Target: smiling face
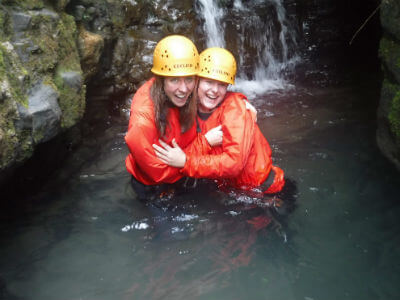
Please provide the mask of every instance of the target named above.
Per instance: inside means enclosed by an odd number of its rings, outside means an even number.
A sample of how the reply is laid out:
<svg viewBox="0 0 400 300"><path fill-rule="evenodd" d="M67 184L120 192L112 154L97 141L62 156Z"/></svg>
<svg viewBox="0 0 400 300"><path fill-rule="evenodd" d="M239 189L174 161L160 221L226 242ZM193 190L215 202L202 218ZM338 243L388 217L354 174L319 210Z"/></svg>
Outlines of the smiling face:
<svg viewBox="0 0 400 300"><path fill-rule="evenodd" d="M223 100L226 94L227 90L228 84L223 82L211 79L204 78L200 78L199 83L198 90L199 104L198 108L200 112L205 113L209 113L213 111Z"/></svg>
<svg viewBox="0 0 400 300"><path fill-rule="evenodd" d="M185 105L195 86L195 81L196 81L194 76L187 76L185 77L165 77L164 82L164 91L167 96L175 106L179 107L183 107Z"/></svg>

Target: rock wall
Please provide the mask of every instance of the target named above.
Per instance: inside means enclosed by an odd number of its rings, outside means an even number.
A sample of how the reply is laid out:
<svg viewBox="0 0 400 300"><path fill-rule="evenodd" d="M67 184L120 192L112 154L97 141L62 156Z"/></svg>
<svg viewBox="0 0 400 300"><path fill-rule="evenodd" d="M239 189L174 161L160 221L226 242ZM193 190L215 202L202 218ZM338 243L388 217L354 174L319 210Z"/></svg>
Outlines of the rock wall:
<svg viewBox="0 0 400 300"><path fill-rule="evenodd" d="M76 127L90 103L86 98L88 93L100 96L90 97L92 102L103 101L102 107L112 97L130 94L149 76L154 45L164 36L175 33L186 35L201 44L205 37L197 23L202 22L195 14L195 0L1 0L0 5L0 183L17 167L31 157L37 147ZM317 57L329 58L335 52L335 62L348 56L344 46L368 14L357 14L361 1L355 2L328 0L319 1L303 0L285 0L285 5L290 19L298 24L299 47L304 51L303 60L315 63ZM381 21L384 32L379 52L385 74L378 116L378 143L383 152L399 166L400 154L400 5L398 0L383 0L381 11ZM307 73L305 81L322 82L326 80L321 72ZM377 5L378 0L367 0L362 2L366 12ZM233 0L220 1L229 8L233 6ZM321 66L333 65L324 60L319 58ZM356 50L363 49L363 41Z"/></svg>
<svg viewBox="0 0 400 300"><path fill-rule="evenodd" d="M130 93L145 79L149 76L153 48L157 41L168 34L179 33L194 38L195 18L192 1L168 0L2 0L0 4L0 185L13 173L15 169L31 157L38 146L77 126L85 113L87 86L106 97Z"/></svg>
<svg viewBox="0 0 400 300"><path fill-rule="evenodd" d="M380 42L379 51L379 55L382 63L382 67L384 74L384 79L382 85L380 101L378 112L378 124L377 137L378 145L383 153L400 169L400 2L396 0L383 0L381 5L380 16L383 32L383 36Z"/></svg>
<svg viewBox="0 0 400 300"><path fill-rule="evenodd" d="M85 78L89 80L89 87L103 95L111 95L126 94L134 91L142 81L150 76L150 70L152 62L152 54L156 43L165 36L171 34L182 34L194 39L196 25L196 17L192 0L155 0L151 1L141 0L71 0L65 10L74 17L80 31L79 45L83 56L82 65ZM95 50L88 50L91 46Z"/></svg>
<svg viewBox="0 0 400 300"><path fill-rule="evenodd" d="M75 125L82 118L85 108L85 88L76 41L78 36L74 18L63 11L67 1L55 1L50 5L42 1L25 1L5 0L0 5L0 181L5 172L20 164L32 155L36 146L50 140L60 133Z"/></svg>

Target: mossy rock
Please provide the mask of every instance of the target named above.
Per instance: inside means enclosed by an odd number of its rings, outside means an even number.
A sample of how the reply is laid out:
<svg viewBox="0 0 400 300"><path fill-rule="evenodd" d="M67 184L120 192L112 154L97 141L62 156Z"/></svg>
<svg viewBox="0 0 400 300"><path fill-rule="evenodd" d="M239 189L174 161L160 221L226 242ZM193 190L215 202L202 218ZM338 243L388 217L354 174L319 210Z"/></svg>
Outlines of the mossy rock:
<svg viewBox="0 0 400 300"><path fill-rule="evenodd" d="M43 0L3 0L2 3L3 4L7 6L16 7L24 9L31 10L41 9L45 7L45 4Z"/></svg>
<svg viewBox="0 0 400 300"><path fill-rule="evenodd" d="M379 55L386 68L396 80L400 83L400 43L386 37L383 37L380 42L379 51Z"/></svg>
<svg viewBox="0 0 400 300"><path fill-rule="evenodd" d="M83 77L82 72L70 70L63 70L61 67L57 72L55 79L55 85L59 93L59 103L62 113L61 124L61 128L64 129L70 128L75 125L80 121L83 116L85 109L85 92L86 90L83 84Z"/></svg>
<svg viewBox="0 0 400 300"><path fill-rule="evenodd" d="M393 88L392 93L394 94L391 103L391 105L388 117L392 132L394 134L397 146L400 148L400 85L397 85Z"/></svg>
<svg viewBox="0 0 400 300"><path fill-rule="evenodd" d="M42 81L53 88L58 95L57 100L62 113L57 125L58 129L54 127L55 132L47 135L51 137L76 125L82 119L85 108L85 87L82 79L82 73L77 45L77 32L74 18L62 12L58 14L44 5L42 1L34 1L30 4L23 0L24 5L18 6L18 11L22 8L25 14L32 16L30 24L15 36L8 12L18 5L19 1L5 1L9 8L0 11L0 146L0 171L8 170L31 156L37 144L47 140L40 130L34 131L29 123L29 117L25 121L21 114L25 111L29 111L28 96L31 87L34 82ZM15 38L19 43L12 43L13 39L9 37ZM46 4L55 5L55 1ZM54 128L50 125L43 128Z"/></svg>
<svg viewBox="0 0 400 300"><path fill-rule="evenodd" d="M61 11L60 12L65 10L66 6L69 4L70 0L52 0L54 7L57 11Z"/></svg>
<svg viewBox="0 0 400 300"><path fill-rule="evenodd" d="M15 126L15 122L18 118L17 105L27 106L27 98L23 91L25 90L25 85L28 80L24 80L26 77L26 72L18 62L16 58L8 48L11 45L3 42L0 46L0 170L4 169L11 164L22 160L30 156L33 152L32 141L27 132L18 130Z"/></svg>
<svg viewBox="0 0 400 300"><path fill-rule="evenodd" d="M76 26L73 17L64 13L61 13L61 21L58 26L60 47L60 51L58 55L58 65L55 74L54 81L60 93L59 104L62 111L61 128L65 129L73 126L83 117L85 106L85 95L86 91L83 82L83 78L78 49L77 44L78 35ZM74 77L74 84L69 84L68 77Z"/></svg>
<svg viewBox="0 0 400 300"><path fill-rule="evenodd" d="M385 79L382 84L380 105L378 113L378 119L382 120L382 118L386 120L392 136L396 144L400 148L400 85L393 83L386 79Z"/></svg>
<svg viewBox="0 0 400 300"><path fill-rule="evenodd" d="M380 18L382 27L391 35L395 37L399 42L400 40L400 1L396 0L382 0L382 5L380 11Z"/></svg>
<svg viewBox="0 0 400 300"><path fill-rule="evenodd" d="M382 85L380 102L378 112L378 120L377 139L378 145L384 155L396 165L399 170L400 168L400 85L389 81L388 79L385 79Z"/></svg>

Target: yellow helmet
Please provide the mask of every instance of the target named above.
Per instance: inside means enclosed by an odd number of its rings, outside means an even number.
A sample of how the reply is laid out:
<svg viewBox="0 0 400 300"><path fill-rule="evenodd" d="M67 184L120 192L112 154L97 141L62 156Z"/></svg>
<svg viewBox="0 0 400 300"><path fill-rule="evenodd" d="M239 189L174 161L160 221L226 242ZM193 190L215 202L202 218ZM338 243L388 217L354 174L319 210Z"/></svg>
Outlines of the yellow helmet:
<svg viewBox="0 0 400 300"><path fill-rule="evenodd" d="M228 50L221 48L213 47L215 48L209 48L203 51L200 55L200 71L197 76L199 76L216 80L231 84L234 84L237 67L236 66L236 62L234 57Z"/></svg>
<svg viewBox="0 0 400 300"><path fill-rule="evenodd" d="M199 56L197 48L192 41L185 37L180 35L172 35L167 37L166 37L159 41L155 48L153 56L153 66L151 70L155 74L163 76L186 76L197 75L199 68Z"/></svg>

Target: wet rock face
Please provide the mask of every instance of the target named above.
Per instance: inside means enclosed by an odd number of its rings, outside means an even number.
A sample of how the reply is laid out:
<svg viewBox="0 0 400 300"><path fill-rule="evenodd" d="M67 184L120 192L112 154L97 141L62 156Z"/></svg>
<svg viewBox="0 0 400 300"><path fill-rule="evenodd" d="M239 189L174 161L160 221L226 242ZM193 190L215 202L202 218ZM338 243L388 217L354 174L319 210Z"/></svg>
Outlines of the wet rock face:
<svg viewBox="0 0 400 300"><path fill-rule="evenodd" d="M98 34L92 33L88 31L81 25L79 29L78 45L79 53L80 53L81 65L85 79L88 82L98 71L98 64L102 53L104 48L104 40L102 36Z"/></svg>
<svg viewBox="0 0 400 300"><path fill-rule="evenodd" d="M382 26L384 33L380 43L379 54L384 72L384 80L382 85L380 102L378 110L378 123L377 138L378 144L382 152L400 169L400 5L399 1L391 0L384 0L381 7L380 16Z"/></svg>
<svg viewBox="0 0 400 300"><path fill-rule="evenodd" d="M377 63L376 51L380 35L379 15L375 14L355 36L357 31L380 3L380 0L351 1L339 0L323 0L319 1L305 0L284 0L288 15L293 22L297 24L298 50L302 58L302 63L296 75L302 84L321 85L340 83L346 77L345 73L349 66L364 65L373 61Z"/></svg>
<svg viewBox="0 0 400 300"><path fill-rule="evenodd" d="M76 41L77 33L74 19L61 11L56 11L64 8L68 1L53 1L53 6L47 6L41 1L3 1L0 5L0 138L0 182L4 171L11 169L20 164L30 157L37 145L46 142L75 125L83 116L85 105L85 89Z"/></svg>
<svg viewBox="0 0 400 300"><path fill-rule="evenodd" d="M41 83L36 84L38 85L33 86L28 95L28 104L27 108L19 103L18 107L19 119L15 122L16 128L20 130L27 130L32 132L32 138L34 143L45 142L56 136L59 131L60 121L62 113L58 103L58 93L52 86Z"/></svg>
<svg viewBox="0 0 400 300"><path fill-rule="evenodd" d="M31 156L37 146L75 126L82 119L86 105L86 92L94 96L89 99L105 99L103 106L107 106L108 98L132 93L150 75L154 45L163 37L170 34L183 34L195 40L201 51L204 45L204 37L199 30L199 19L195 12L193 0L33 0L2 0L0 4L0 182L2 172L24 161ZM331 66L342 59L345 65L346 53L345 48L355 32L377 5L378 0L353 1L337 0L284 0L289 21L296 24L298 46L307 65L306 70L313 70L310 65L318 65L313 73L305 73L305 81L325 81L324 68L332 62ZM381 22L385 32L380 49L380 55L386 76L383 87L379 118L378 140L383 151L395 161L399 161L400 137L400 93L399 25L400 5L397 0L383 0L381 12ZM263 17L273 1L267 1L262 5L255 1L241 0L246 7L257 7L256 13ZM220 4L232 11L234 6L234 0L220 0ZM232 17L232 30L237 32L237 19ZM363 53L371 47L357 48L354 52ZM355 13L357 9L365 9L363 14ZM368 29L363 32L368 36Z"/></svg>
<svg viewBox="0 0 400 300"><path fill-rule="evenodd" d="M54 0L50 1L38 0L3 0L0 4L0 184L5 173L26 161L39 145L53 139L74 126L82 119L86 105L86 85L93 91L99 91L103 98L133 92L140 83L151 75L150 70L154 45L163 37L169 34L183 34L193 38L193 33L196 26L192 0Z"/></svg>
<svg viewBox="0 0 400 300"><path fill-rule="evenodd" d="M153 46L163 37L169 34L183 34L193 38L193 33L196 26L192 0L158 0L154 1L136 0L100 0L96 1L86 0L71 0L67 6L66 11L74 16L82 35L97 35L102 41L102 45L97 41L97 49L101 49L99 56L97 51L95 56L87 55L87 59L95 57L94 62L89 63L89 69L97 68L91 72L87 73L87 68L83 68L89 87L94 90L106 90L116 95L133 92L142 81L151 75L149 71L151 67ZM80 42L81 53L96 51L88 51L89 43ZM98 57L98 63L95 62Z"/></svg>

